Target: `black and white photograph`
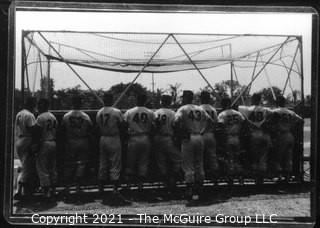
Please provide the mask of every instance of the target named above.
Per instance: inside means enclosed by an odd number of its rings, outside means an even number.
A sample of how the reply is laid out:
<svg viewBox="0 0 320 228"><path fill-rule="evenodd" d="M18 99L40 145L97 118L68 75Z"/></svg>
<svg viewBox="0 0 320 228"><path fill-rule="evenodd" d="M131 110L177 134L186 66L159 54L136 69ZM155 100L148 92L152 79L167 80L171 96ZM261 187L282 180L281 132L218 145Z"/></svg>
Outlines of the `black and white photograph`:
<svg viewBox="0 0 320 228"><path fill-rule="evenodd" d="M244 8L230 7L226 9L212 6L117 5L97 4L62 5L17 3L12 12L11 33L14 38L10 41L12 56L11 60L13 97L11 122L7 122L11 132L10 151L8 159L8 213L13 220L39 225L84 224L102 225L215 226L260 226L307 220L314 216L315 198L312 185L315 172L311 144L315 120L315 92L314 79L317 65L314 59L314 19L319 17L313 8ZM305 227L313 227L310 221Z"/></svg>

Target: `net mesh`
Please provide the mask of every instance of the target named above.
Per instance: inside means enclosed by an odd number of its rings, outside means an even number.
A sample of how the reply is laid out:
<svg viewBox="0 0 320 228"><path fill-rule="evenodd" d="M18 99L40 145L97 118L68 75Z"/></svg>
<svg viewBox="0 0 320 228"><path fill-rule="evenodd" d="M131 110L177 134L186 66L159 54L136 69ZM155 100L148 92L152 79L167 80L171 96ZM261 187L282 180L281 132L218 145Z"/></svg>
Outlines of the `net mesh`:
<svg viewBox="0 0 320 228"><path fill-rule="evenodd" d="M245 35L163 34L114 33L51 31L28 31L23 37L25 49L25 87L32 91L39 89L46 95L50 94L49 66L57 62L62 63L69 63L75 65L125 73L156 73L160 76L176 72L195 70L195 65L204 73L214 68L232 63L234 67L233 72L233 80L237 81L242 85L249 85L249 91L257 84L263 84L271 87L278 86L286 95L301 88L301 72L300 51L298 51L299 40L295 37L277 36ZM229 79L231 75L226 75L225 80ZM254 78L258 72L260 77ZM192 58L192 63L188 57Z"/></svg>

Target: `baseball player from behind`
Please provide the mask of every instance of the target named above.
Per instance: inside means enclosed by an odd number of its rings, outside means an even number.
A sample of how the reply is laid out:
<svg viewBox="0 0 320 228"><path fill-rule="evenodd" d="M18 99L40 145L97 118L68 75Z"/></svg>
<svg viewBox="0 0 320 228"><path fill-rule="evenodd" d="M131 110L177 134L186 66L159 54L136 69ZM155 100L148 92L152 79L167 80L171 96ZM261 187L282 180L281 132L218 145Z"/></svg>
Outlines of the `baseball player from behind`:
<svg viewBox="0 0 320 228"><path fill-rule="evenodd" d="M278 108L272 110L272 120L273 130L271 135L273 143L273 157L272 155L274 168L272 167L274 171L280 174L280 181L283 174L285 181L288 181L290 177L290 173L292 172L293 158L293 152L295 140L294 133L299 123L303 123L303 119L298 115L294 112L286 108L285 107L286 99L282 96L277 96L277 102Z"/></svg>
<svg viewBox="0 0 320 228"><path fill-rule="evenodd" d="M66 183L66 187L65 192L67 193L69 189L70 184L75 180L77 188L77 193L80 193L80 187L81 181L85 175L86 163L88 159L89 151L89 139L92 129L92 122L90 118L87 114L80 110L82 103L82 99L78 96L74 96L72 99L73 110L70 111L63 116L63 121L62 123L66 138L65 145L66 152L65 155L65 169L64 176Z"/></svg>
<svg viewBox="0 0 320 228"><path fill-rule="evenodd" d="M207 178L211 179L215 179L217 176L218 168L218 164L216 152L216 141L214 131L214 126L217 122L217 112L215 108L211 105L210 104L210 93L206 91L202 91L200 97L201 104L200 107L204 109L212 119L213 120L213 124L208 124L205 131L203 135L204 143L204 168Z"/></svg>
<svg viewBox="0 0 320 228"><path fill-rule="evenodd" d="M55 140L56 136L57 121L54 115L48 111L49 105L49 101L43 98L38 101L38 107L39 115L36 120L36 126L39 133L39 151L36 156L36 167L40 182L40 186L44 189L45 198L49 199L54 196L54 187L56 183L57 179L56 164L56 144Z"/></svg>
<svg viewBox="0 0 320 228"><path fill-rule="evenodd" d="M221 100L222 112L218 116L218 123L222 123L225 137L224 138L224 144L226 161L227 171L228 174L231 178L240 173L243 169L242 165L240 162L240 157L242 149L241 146L240 133L241 135L242 126L245 119L241 113L231 108L231 98L226 97ZM231 179L228 181L233 182L233 180Z"/></svg>
<svg viewBox="0 0 320 228"><path fill-rule="evenodd" d="M118 190L121 167L121 149L120 132L123 128L124 124L124 119L122 114L120 110L116 108L112 107L113 99L113 95L110 93L104 93L104 107L99 110L96 116L96 122L99 128L101 136L100 138L99 147L100 158L99 159L99 174L98 172L99 189L102 194L104 190L104 184L109 180L113 184L114 188L112 197L114 203L116 198L120 204L129 203L121 196Z"/></svg>
<svg viewBox="0 0 320 228"><path fill-rule="evenodd" d="M161 104L163 107L155 111L156 120L155 121L156 131L155 135L153 139L153 145L155 152L158 168L161 178L166 184L170 192L174 191L176 181L179 175L181 166L181 155L179 151L174 144L173 137L174 132L173 125L175 116L175 112L169 108L171 101L171 95L163 95L161 98Z"/></svg>
<svg viewBox="0 0 320 228"><path fill-rule="evenodd" d="M142 191L142 184L145 179L147 175L149 163L150 149L151 145L150 140L150 136L152 128L153 123L155 119L153 111L145 107L145 104L147 100L146 94L139 94L137 97L137 106L133 108L126 111L124 118L127 124L128 128L128 133L129 137L128 142L128 147L126 161L126 168L125 172L128 179L131 181L136 177L139 185L139 190Z"/></svg>
<svg viewBox="0 0 320 228"><path fill-rule="evenodd" d="M18 156L21 163L21 171L18 176L17 181L18 183L14 199L20 200L24 199L31 194L31 189L33 184L35 172L35 161L33 144L34 142L33 138L34 134L35 117L33 113L36 103L36 99L32 97L28 97L25 102L24 107L16 116L15 123L15 148Z"/></svg>
<svg viewBox="0 0 320 228"><path fill-rule="evenodd" d="M203 139L202 135L207 125L207 121L211 120L210 116L200 107L196 105L192 104L193 98L193 91L183 91L183 106L178 109L175 115L175 124L178 129L180 129L180 136L182 139L182 143L181 147L182 153L182 168L184 172L185 180L187 184L187 190L186 194L188 198L191 196L191 200L189 203L197 202L199 200L200 192L203 183L204 177L203 157L204 145Z"/></svg>
<svg viewBox="0 0 320 228"><path fill-rule="evenodd" d="M269 108L261 106L261 94L256 93L251 96L251 106L239 106L239 110L247 120L249 133L249 154L251 161L252 166L252 170L256 176L256 181L258 185L263 182L262 176L267 170L267 164L268 154L271 147L271 139L269 134L267 130L267 126L266 124L271 116L271 111Z"/></svg>

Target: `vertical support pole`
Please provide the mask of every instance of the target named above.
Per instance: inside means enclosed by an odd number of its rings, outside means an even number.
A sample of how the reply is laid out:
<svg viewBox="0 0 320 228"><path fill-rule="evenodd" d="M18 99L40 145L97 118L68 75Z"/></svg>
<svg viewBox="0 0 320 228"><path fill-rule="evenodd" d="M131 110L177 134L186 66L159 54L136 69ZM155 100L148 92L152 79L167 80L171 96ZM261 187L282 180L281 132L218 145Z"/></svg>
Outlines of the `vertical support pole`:
<svg viewBox="0 0 320 228"><path fill-rule="evenodd" d="M233 69L234 65L233 67L233 61L231 61L230 66L231 74L230 72L231 77L231 81L230 88L231 86L230 90L231 96L231 101L233 98L233 85L234 87L233 82Z"/></svg>
<svg viewBox="0 0 320 228"><path fill-rule="evenodd" d="M25 70L27 70L25 64L25 49L23 48L24 46L24 41L25 33L26 32L22 31L22 35L21 50L21 94L22 104L26 103L25 102L25 93L24 95L25 90L24 86L26 85L24 85L25 79Z"/></svg>
<svg viewBox="0 0 320 228"><path fill-rule="evenodd" d="M47 90L46 95L50 105L49 104L49 109L53 108L52 107L51 91L50 87L51 79L51 74L50 76L51 71L50 66L51 66L51 62L49 58L47 58L48 65L47 70Z"/></svg>
<svg viewBox="0 0 320 228"><path fill-rule="evenodd" d="M301 72L301 98L300 113L299 113L302 118L304 118L304 83L303 64L303 51L302 40L302 36L298 37L300 38L297 38L299 42L298 41L298 45L300 52L300 56L301 68L300 66ZM300 150L299 157L300 161L299 164L300 178L303 182L303 176L304 158L304 151L303 142L304 136L304 132L303 130L304 126L303 123L301 129L299 129L300 135L299 133L300 137L299 142L300 142L299 149ZM310 163L310 159L309 161L309 165L311 165Z"/></svg>

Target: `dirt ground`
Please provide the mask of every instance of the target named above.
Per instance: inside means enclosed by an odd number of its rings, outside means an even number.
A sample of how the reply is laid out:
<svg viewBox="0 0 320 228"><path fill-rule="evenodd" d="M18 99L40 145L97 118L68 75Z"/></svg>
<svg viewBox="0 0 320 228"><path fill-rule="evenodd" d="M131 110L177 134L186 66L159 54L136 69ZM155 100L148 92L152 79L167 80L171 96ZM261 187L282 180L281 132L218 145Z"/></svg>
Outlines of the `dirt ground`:
<svg viewBox="0 0 320 228"><path fill-rule="evenodd" d="M237 215L244 215L267 214L265 215L276 214L282 217L303 217L310 216L310 194L308 186L294 184L277 186L272 184L268 184L258 189L254 185L245 187L237 186L230 190L227 186L220 186L216 188L213 186L205 187L203 194L205 199L199 205L191 207L186 206L186 200L182 197L184 189L180 189L177 197L173 200L166 199L166 194L162 189L150 190L146 190L143 199L133 201L132 205L123 207L115 207L104 204L96 192L86 192L79 198L75 197L67 203L58 197L57 202L50 204L46 203L42 203L40 199L36 200L32 203L22 205L14 201L14 213L33 213L37 212L54 214L65 213L103 213L131 214L134 215L139 213L154 214L172 213L177 214L185 213L195 215L206 215L215 216L216 214ZM131 194L123 194L126 198L130 199L134 193L134 190Z"/></svg>

